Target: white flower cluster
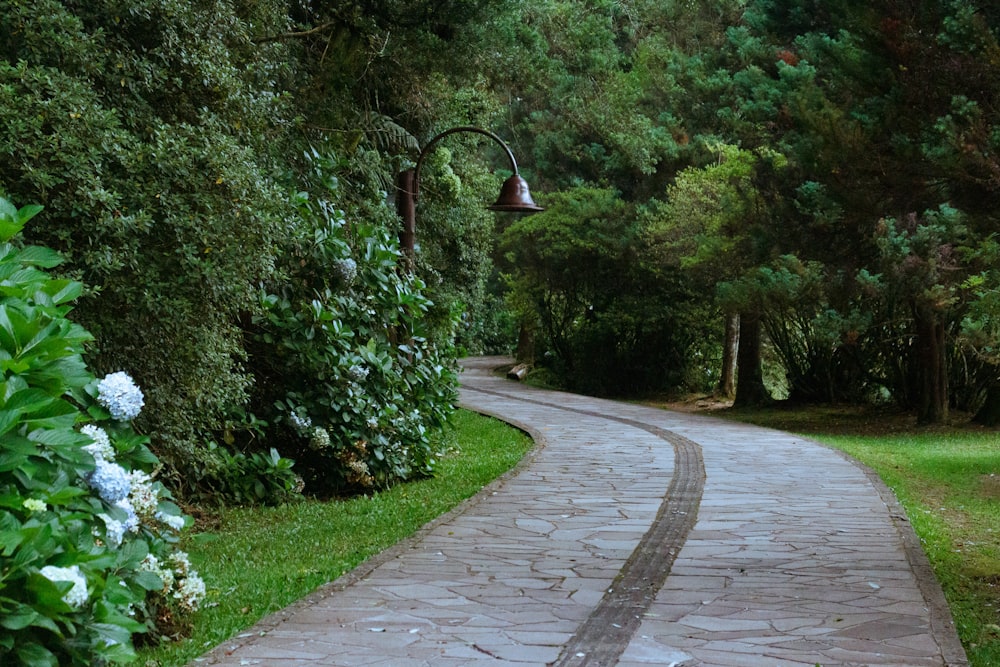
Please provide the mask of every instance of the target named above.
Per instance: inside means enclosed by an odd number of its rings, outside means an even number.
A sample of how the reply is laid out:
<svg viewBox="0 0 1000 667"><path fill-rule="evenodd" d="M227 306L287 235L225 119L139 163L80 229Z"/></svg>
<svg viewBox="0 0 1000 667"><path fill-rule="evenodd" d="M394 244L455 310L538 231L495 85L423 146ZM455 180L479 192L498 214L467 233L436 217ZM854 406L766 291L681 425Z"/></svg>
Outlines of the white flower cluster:
<svg viewBox="0 0 1000 667"><path fill-rule="evenodd" d="M95 459L95 470L86 476L86 480L104 501L124 511L127 519L123 522L105 514L99 515L106 525L105 536L111 547L116 548L122 544L126 533L137 533L142 523L151 526L158 522L179 533L184 527L185 521L182 516L171 515L159 510L160 499L158 490L154 486L150 475L140 470L128 471L114 461L115 450L106 432L98 426L86 425L80 429L93 440L93 444L84 447Z"/></svg>
<svg viewBox="0 0 1000 667"><path fill-rule="evenodd" d="M163 584L162 593L166 595L173 588L174 582L174 572L169 568L161 564L156 556L152 554L148 554L140 564L139 569L142 571L149 572L157 576Z"/></svg>
<svg viewBox="0 0 1000 667"><path fill-rule="evenodd" d="M134 511L140 519L148 523L152 519L154 519L159 507L159 494L152 484L152 478L146 473L140 470L135 470L130 473L130 480L133 487L129 497L129 501Z"/></svg>
<svg viewBox="0 0 1000 667"><path fill-rule="evenodd" d="M311 419L307 416L302 416L294 412L289 415L290 421L295 429L300 433L306 433L311 428L312 424Z"/></svg>
<svg viewBox="0 0 1000 667"><path fill-rule="evenodd" d="M40 575L53 582L70 582L74 585L64 594L63 599L71 608L78 609L87 603L88 597L87 582L78 565L64 568L53 566L46 566L40 569Z"/></svg>
<svg viewBox="0 0 1000 667"><path fill-rule="evenodd" d="M105 534L110 545L115 549L122 544L127 529L125 524L105 514L100 514L99 516L104 522L106 527Z"/></svg>
<svg viewBox="0 0 1000 667"><path fill-rule="evenodd" d="M155 512L155 518L176 532L180 532L185 526L185 520L182 516L176 515L170 515L163 512Z"/></svg>
<svg viewBox="0 0 1000 667"><path fill-rule="evenodd" d="M348 468L357 476L360 478L366 477L370 475L370 471L366 462L359 460L352 460L347 463Z"/></svg>
<svg viewBox="0 0 1000 667"><path fill-rule="evenodd" d="M40 499L32 498L28 498L23 501L22 506L31 512L44 512L48 509L46 503Z"/></svg>
<svg viewBox="0 0 1000 667"><path fill-rule="evenodd" d="M313 430L309 445L312 449L319 450L327 448L331 446L331 439L329 433L325 428L317 427Z"/></svg>
<svg viewBox="0 0 1000 667"><path fill-rule="evenodd" d="M152 554L147 555L140 565L140 569L152 573L161 579L163 586L161 593L166 597L171 597L178 601L179 605L187 611L196 611L204 598L206 590L204 582L198 574L192 567L186 553L182 551L176 551L168 557L168 563L162 563Z"/></svg>
<svg viewBox="0 0 1000 667"><path fill-rule="evenodd" d="M176 588L172 597L178 600L181 606L189 611L195 611L204 598L206 590L204 582L191 566L187 554L182 551L176 551L168 557L176 572L175 578Z"/></svg>
<svg viewBox="0 0 1000 667"><path fill-rule="evenodd" d="M140 521L129 499L125 498L113 504L125 512L126 518L124 522L102 513L98 515L105 524L105 535L109 545L113 548L118 548L124 540L126 533L134 533L138 532L140 525ZM99 534L95 530L95 535Z"/></svg>
<svg viewBox="0 0 1000 667"><path fill-rule="evenodd" d="M114 504L126 499L131 491L131 482L129 474L123 467L114 462L110 462L102 458L95 458L96 467L86 478L91 487L95 489L103 500L110 504Z"/></svg>
<svg viewBox="0 0 1000 667"><path fill-rule="evenodd" d="M345 258L335 261L333 264L333 268L342 281L347 284L351 284L357 276L357 264L355 260L350 258Z"/></svg>
<svg viewBox="0 0 1000 667"><path fill-rule="evenodd" d="M91 438L92 444L84 446L83 449L87 451L96 459L101 458L109 461L113 461L115 456L115 451L107 434L102 428L92 424L88 424L81 427L81 432Z"/></svg>
<svg viewBox="0 0 1000 667"><path fill-rule="evenodd" d="M108 410L113 418L119 421L128 421L138 416L144 404L144 397L142 392L127 373L120 371L108 375L98 383L98 394L97 401Z"/></svg>
<svg viewBox="0 0 1000 667"><path fill-rule="evenodd" d="M140 524L140 520L129 498L116 503L116 506L126 512L126 520L123 525L126 531L135 533L138 532Z"/></svg>

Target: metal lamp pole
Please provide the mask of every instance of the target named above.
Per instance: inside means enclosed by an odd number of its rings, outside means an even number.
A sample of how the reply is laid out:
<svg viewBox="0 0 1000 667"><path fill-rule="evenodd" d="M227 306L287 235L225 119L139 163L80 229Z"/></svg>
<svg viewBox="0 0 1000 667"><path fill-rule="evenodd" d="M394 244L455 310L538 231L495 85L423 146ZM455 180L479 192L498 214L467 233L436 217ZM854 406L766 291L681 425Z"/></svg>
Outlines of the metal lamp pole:
<svg viewBox="0 0 1000 667"><path fill-rule="evenodd" d="M509 160L513 174L502 184L500 193L495 203L487 207L489 210L508 212L531 213L545 210L532 200L527 183L519 174L517 164L512 152L505 142L492 132L471 126L460 126L445 131L432 138L420 152L415 168L402 171L397 175L397 210L403 221L403 227L400 233L400 244L405 256L412 261L415 253L415 213L419 190L419 177L422 164L432 148L446 136L460 132L469 132L476 133L489 137L503 148Z"/></svg>

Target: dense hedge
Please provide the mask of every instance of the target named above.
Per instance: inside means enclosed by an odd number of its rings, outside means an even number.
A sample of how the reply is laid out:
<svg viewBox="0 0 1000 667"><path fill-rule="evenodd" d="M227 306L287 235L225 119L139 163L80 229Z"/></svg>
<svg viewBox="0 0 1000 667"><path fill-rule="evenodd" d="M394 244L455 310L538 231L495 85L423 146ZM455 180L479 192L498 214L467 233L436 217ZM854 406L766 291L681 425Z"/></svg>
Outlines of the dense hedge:
<svg viewBox="0 0 1000 667"><path fill-rule="evenodd" d="M338 192L359 211L349 230L351 248L336 258L357 263L357 282L337 281L328 262L347 230L337 230L314 208L298 206L296 194L312 176L317 165L301 159L304 138L290 92L297 86L293 42L255 42L253 38L287 29L287 8L276 2L246 7L224 1L148 0L124 4L105 0L82 5L49 0L33 3L0 0L0 190L18 200L45 205L45 222L26 231L31 241L58 249L66 259L61 271L88 286L73 316L95 335L86 358L102 374L126 367L144 389L146 407L135 425L152 436L152 447L166 465L161 475L187 497L237 502L276 502L296 496L306 479L317 492L343 487L356 456L318 457L286 422L292 413L308 414L319 425L333 424L330 434L337 452L360 448L378 485L428 471L430 462L428 432L443 422L454 387L447 360L453 324L438 317L436 334L445 342L440 352L420 339L420 320L428 307L420 283L397 275L392 219L381 192ZM351 419L343 419L329 403L347 385L326 382L326 375L362 364L370 372L358 386ZM415 348L390 331L412 331ZM324 339L330 325L351 333ZM314 311L322 322L307 321Z"/></svg>
<svg viewBox="0 0 1000 667"><path fill-rule="evenodd" d="M236 20L228 3L193 3L171 0L128 3L0 2L0 182L12 197L46 206L46 223L28 231L31 240L59 249L67 259L66 270L91 288L75 316L96 335L99 346L90 349L91 362L100 372L127 366L146 391L147 410L137 424L156 435L156 448L169 463L190 458L202 445L205 433L217 430L246 399L249 381L237 318L255 304L257 283L272 273L277 244L284 233L283 189L276 184L270 151L256 150L280 134L283 102L273 86L277 74L266 49L251 48L248 25Z"/></svg>

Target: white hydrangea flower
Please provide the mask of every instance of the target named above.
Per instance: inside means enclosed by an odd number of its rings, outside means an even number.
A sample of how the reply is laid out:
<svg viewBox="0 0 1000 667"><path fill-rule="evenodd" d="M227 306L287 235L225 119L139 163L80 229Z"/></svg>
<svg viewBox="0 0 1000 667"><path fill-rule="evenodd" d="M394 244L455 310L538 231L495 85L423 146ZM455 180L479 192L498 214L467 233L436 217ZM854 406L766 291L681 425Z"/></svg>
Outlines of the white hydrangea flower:
<svg viewBox="0 0 1000 667"><path fill-rule="evenodd" d="M183 516L171 515L161 512L156 512L155 518L177 532L180 532L185 527L185 520Z"/></svg>
<svg viewBox="0 0 1000 667"><path fill-rule="evenodd" d="M99 517L104 521L106 528L106 536L110 546L117 549L122 543L126 530L125 524L105 514L100 514Z"/></svg>
<svg viewBox="0 0 1000 667"><path fill-rule="evenodd" d="M123 467L116 463L110 463L101 458L97 458L95 470L86 477L88 482L107 503L112 504L127 498L131 490L131 481L128 473Z"/></svg>
<svg viewBox="0 0 1000 667"><path fill-rule="evenodd" d="M144 404L144 397L142 392L127 373L121 371L107 375L98 383L98 402L109 410L113 418L119 421L128 421L138 416Z"/></svg>
<svg viewBox="0 0 1000 667"><path fill-rule="evenodd" d="M334 270L345 283L350 284L353 282L357 274L357 262L351 258L344 258L333 262L333 266Z"/></svg>
<svg viewBox="0 0 1000 667"><path fill-rule="evenodd" d="M176 588L172 596L188 611L196 611L205 594L205 584L199 575L192 567L187 553L179 550L174 552L167 558L174 571L172 576Z"/></svg>
<svg viewBox="0 0 1000 667"><path fill-rule="evenodd" d="M64 594L63 599L71 608L78 609L88 601L88 594L86 580L77 565L72 566L65 568L53 566L44 566L40 571L41 575L53 582L69 582L73 584L72 588Z"/></svg>
<svg viewBox="0 0 1000 667"><path fill-rule="evenodd" d="M311 428L312 424L311 419L307 416L304 417L296 413L291 413L289 418L294 428L301 433L305 433Z"/></svg>
<svg viewBox="0 0 1000 667"><path fill-rule="evenodd" d="M47 505L43 500L32 498L28 498L23 501L22 505L31 512L43 512L47 510Z"/></svg>
<svg viewBox="0 0 1000 667"><path fill-rule="evenodd" d="M204 582L196 572L191 571L178 585L173 597L178 600L181 606L187 610L192 612L197 610L206 593L206 588Z"/></svg>
<svg viewBox="0 0 1000 667"><path fill-rule="evenodd" d="M108 435L103 429L93 424L86 424L81 429L81 433L89 437L93 440L92 444L83 446L83 449L92 455L95 459L100 458L112 463L115 459L115 451Z"/></svg>
<svg viewBox="0 0 1000 667"><path fill-rule="evenodd" d="M135 470L130 473L131 490L129 499L135 512L145 521L149 521L155 518L159 503L159 494L152 484L152 478L146 472Z"/></svg>
<svg viewBox="0 0 1000 667"><path fill-rule="evenodd" d="M329 433L326 429L318 427L313 430L313 432L310 441L310 447L317 450L320 450L331 446L331 441Z"/></svg>
<svg viewBox="0 0 1000 667"><path fill-rule="evenodd" d="M127 516L126 520L123 524L125 530L129 532L135 533L139 531L140 524L140 520L131 502L128 498L126 498L115 503L116 506L125 511Z"/></svg>
<svg viewBox="0 0 1000 667"><path fill-rule="evenodd" d="M183 577L192 571L188 554L186 552L179 550L175 550L168 558L168 559L177 573Z"/></svg>
<svg viewBox="0 0 1000 667"><path fill-rule="evenodd" d="M166 594L173 588L175 579L173 571L168 567L161 565L157 557L152 554L148 554L140 564L139 570L149 572L159 577L163 583L162 593Z"/></svg>

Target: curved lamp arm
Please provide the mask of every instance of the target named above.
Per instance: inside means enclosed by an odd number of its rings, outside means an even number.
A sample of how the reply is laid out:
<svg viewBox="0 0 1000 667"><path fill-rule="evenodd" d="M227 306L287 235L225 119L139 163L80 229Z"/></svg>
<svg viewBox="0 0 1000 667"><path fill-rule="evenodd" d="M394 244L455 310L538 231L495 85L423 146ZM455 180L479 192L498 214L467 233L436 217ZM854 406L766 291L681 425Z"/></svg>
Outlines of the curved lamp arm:
<svg viewBox="0 0 1000 667"><path fill-rule="evenodd" d="M532 201L527 184L519 174L517 164L512 152L505 142L492 132L471 126L460 126L445 131L432 138L419 154L415 168L405 170L397 175L397 210L403 221L403 226L400 232L400 246L406 255L412 259L415 245L415 212L418 195L420 170L426 157L434 146L445 137L458 132L472 132L491 138L503 148L509 160L513 173L502 185L500 194L496 202L486 208L493 211L517 213L532 213L545 210Z"/></svg>
<svg viewBox="0 0 1000 667"><path fill-rule="evenodd" d="M419 187L420 171L423 163L426 157L434 146L445 137L460 132L470 132L479 134L489 137L501 146L505 152L509 160L514 176L520 176L515 158L511 150L503 140L497 135L490 131L475 127L469 126L459 126L440 133L431 139L421 151L414 170L413 193L414 201L419 197Z"/></svg>

